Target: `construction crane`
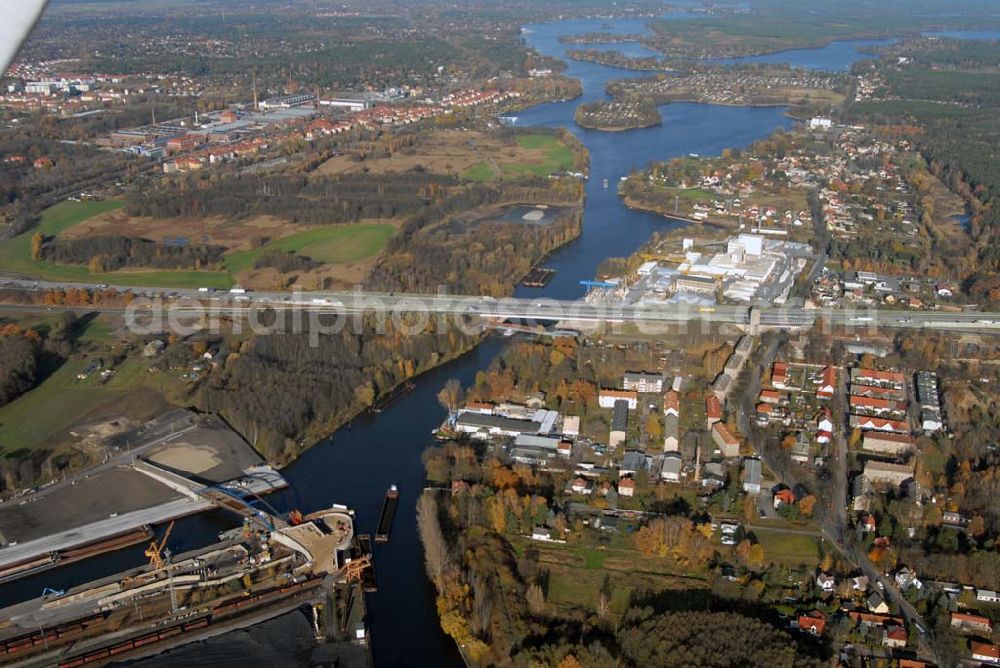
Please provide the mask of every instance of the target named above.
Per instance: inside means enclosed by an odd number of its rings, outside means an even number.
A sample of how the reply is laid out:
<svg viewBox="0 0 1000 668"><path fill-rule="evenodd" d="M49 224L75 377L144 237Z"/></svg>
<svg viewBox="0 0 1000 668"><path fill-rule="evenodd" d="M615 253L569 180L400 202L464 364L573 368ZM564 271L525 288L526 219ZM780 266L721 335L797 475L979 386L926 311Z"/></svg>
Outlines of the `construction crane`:
<svg viewBox="0 0 1000 668"><path fill-rule="evenodd" d="M355 559L345 565L342 570L347 582L361 581L364 570L371 565L371 558L368 554Z"/></svg>
<svg viewBox="0 0 1000 668"><path fill-rule="evenodd" d="M174 522L172 520L158 545L154 539L145 551L144 555L150 559L150 566L156 570L162 569L166 566L166 562L163 557L164 550L168 538L174 526Z"/></svg>

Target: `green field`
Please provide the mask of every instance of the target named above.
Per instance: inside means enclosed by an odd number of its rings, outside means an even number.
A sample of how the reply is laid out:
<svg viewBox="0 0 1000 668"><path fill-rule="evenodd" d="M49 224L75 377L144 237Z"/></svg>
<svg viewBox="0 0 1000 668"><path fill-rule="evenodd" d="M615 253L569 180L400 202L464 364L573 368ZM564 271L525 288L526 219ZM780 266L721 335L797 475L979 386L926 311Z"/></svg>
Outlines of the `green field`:
<svg viewBox="0 0 1000 668"><path fill-rule="evenodd" d="M571 150L554 136L546 135L528 135L518 137L518 143L523 148L531 150L541 150L546 152L541 162L520 162L501 165L503 172L509 174L530 174L540 176L548 176L554 172L572 170L574 163L574 157Z"/></svg>
<svg viewBox="0 0 1000 668"><path fill-rule="evenodd" d="M0 272L22 274L47 280L92 283L105 283L128 286L181 288L202 286L221 288L231 287L232 283L228 273L220 271L128 271L91 273L86 266L56 264L51 262L32 260L30 252L31 238L37 230L48 236L56 235L90 218L123 207L122 201L107 200L87 202L62 202L44 210L38 227L21 234L0 246Z"/></svg>
<svg viewBox="0 0 1000 668"><path fill-rule="evenodd" d="M557 606L578 607L596 611L601 588L604 581L604 574L595 571L589 572L581 572L577 570L557 570L549 574L547 597L548 602ZM634 588L616 578L611 578L612 592L610 603L610 612L617 616L622 615L628 608Z"/></svg>
<svg viewBox="0 0 1000 668"><path fill-rule="evenodd" d="M58 267L50 263L38 262L31 259L30 250L31 238L37 230L48 236L56 235L90 218L122 207L124 203L120 201L107 200L105 201L79 202L64 201L49 208L42 213L39 225L35 228L19 235L0 246L0 270L8 272L40 275L42 269L48 270L51 266L57 269L78 269L74 267ZM86 267L82 270L87 275Z"/></svg>
<svg viewBox="0 0 1000 668"><path fill-rule="evenodd" d="M630 540L623 535L608 536L611 544L601 548L585 545L533 543L525 539L514 539L515 551L524 550L529 544L540 552L540 564L548 574L547 602L556 607L597 611L601 588L607 576L611 588L610 609L611 616L621 616L630 605L633 593L668 590L686 590L692 601L699 599L707 586L701 569L679 569L677 563L670 559L644 556L627 545Z"/></svg>
<svg viewBox="0 0 1000 668"><path fill-rule="evenodd" d="M258 258L267 251L276 250L295 252L321 262L332 264L355 262L372 257L380 252L394 233L395 229L391 224L360 223L347 225L333 225L313 228L271 241L259 248L232 253L225 256L226 267L231 274L251 269Z"/></svg>
<svg viewBox="0 0 1000 668"><path fill-rule="evenodd" d="M486 182L493 178L496 174L492 167L487 162L480 162L475 165L464 172L461 176L465 179L481 182Z"/></svg>
<svg viewBox="0 0 1000 668"><path fill-rule="evenodd" d="M765 559L776 564L792 568L804 565L812 568L820 561L820 554L817 539L812 536L771 531L758 531L754 533L759 543L763 546Z"/></svg>
<svg viewBox="0 0 1000 668"><path fill-rule="evenodd" d="M111 325L105 317L98 316L91 319L82 327L79 334L76 339L78 343L97 344L101 344L108 343L112 337L113 329Z"/></svg>
<svg viewBox="0 0 1000 668"><path fill-rule="evenodd" d="M277 249L301 253L321 262L332 264L354 262L372 257L382 250L395 231L390 224L361 224L318 227L275 240L258 249L238 252L225 256L226 271L190 270L125 270L113 272L91 273L87 266L67 265L32 259L30 255L31 238L37 230L48 236L54 236L90 218L122 207L124 202L108 200L97 202L62 202L42 212L40 226L0 245L0 271L55 281L108 284L136 287L188 288L207 287L224 289L233 286L233 274L253 267L255 261L266 250Z"/></svg>
<svg viewBox="0 0 1000 668"><path fill-rule="evenodd" d="M106 404L123 400L129 393L128 379L123 379L117 388L99 385L92 380L78 381L76 377L87 365L87 359L74 359L67 362L44 381L40 386L18 398L0 409L0 449L9 453L22 448L31 449L50 442L55 435L85 420L87 416ZM133 375L132 382L138 378Z"/></svg>

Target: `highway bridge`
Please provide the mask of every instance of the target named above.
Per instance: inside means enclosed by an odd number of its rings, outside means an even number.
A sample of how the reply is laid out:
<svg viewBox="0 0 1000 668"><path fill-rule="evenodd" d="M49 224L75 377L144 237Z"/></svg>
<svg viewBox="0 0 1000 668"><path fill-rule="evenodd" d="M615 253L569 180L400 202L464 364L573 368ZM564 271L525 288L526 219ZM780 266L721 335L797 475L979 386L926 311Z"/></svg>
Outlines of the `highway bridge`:
<svg viewBox="0 0 1000 668"><path fill-rule="evenodd" d="M401 317L405 314L440 314L465 317L474 316L493 321L518 320L533 323L561 323L567 327L585 330L596 325L633 323L640 328L700 321L760 328L809 328L821 318L828 326L874 332L883 327L987 332L1000 331L1000 313L976 311L930 311L880 308L818 308L733 305L698 306L684 303L568 300L544 298L493 298L488 296L381 292L357 290L324 292L254 292L196 289L146 288L9 279L0 283L0 288L34 291L81 289L99 290L113 288L134 293L137 297L127 308L96 305L51 308L78 308L89 311L100 310L126 313L137 325L157 319L190 320L214 316L235 316L248 315L270 309L303 313L351 316Z"/></svg>

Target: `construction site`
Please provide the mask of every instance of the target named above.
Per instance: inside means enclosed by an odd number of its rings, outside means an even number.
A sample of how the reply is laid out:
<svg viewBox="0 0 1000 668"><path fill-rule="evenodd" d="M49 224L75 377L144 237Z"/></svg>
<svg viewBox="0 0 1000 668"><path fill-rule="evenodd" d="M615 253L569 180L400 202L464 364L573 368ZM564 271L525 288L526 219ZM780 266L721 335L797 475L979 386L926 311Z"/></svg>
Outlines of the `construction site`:
<svg viewBox="0 0 1000 668"><path fill-rule="evenodd" d="M343 666L367 666L371 664L363 592L375 590L370 536L355 536L353 511L339 504L313 513L275 511L262 496L287 486L279 472L264 464L247 444L217 419L185 416L189 423L165 436L159 435L128 453L71 479L0 506L0 579L8 581L148 540L147 564L63 590L46 589L41 596L0 609L0 664L29 666L90 666L137 659L256 624L301 608L306 609L325 657ZM174 519L211 509L224 509L243 523L220 535L217 543L175 555L170 548Z"/></svg>

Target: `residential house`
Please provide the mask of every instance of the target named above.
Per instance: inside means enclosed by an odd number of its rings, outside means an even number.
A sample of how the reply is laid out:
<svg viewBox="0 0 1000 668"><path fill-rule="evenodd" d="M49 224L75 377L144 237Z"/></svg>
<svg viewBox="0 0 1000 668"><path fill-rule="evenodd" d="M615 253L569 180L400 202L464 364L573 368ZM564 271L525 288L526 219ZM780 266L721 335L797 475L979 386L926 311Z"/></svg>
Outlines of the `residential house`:
<svg viewBox="0 0 1000 668"><path fill-rule="evenodd" d="M617 447L625 442L626 438L629 406L627 401L623 399L618 399L614 405L612 419L609 435L608 445L613 448Z"/></svg>
<svg viewBox="0 0 1000 668"><path fill-rule="evenodd" d="M876 417L862 416L852 414L849 419L849 423L852 428L859 428L863 430L875 430L900 433L910 433L910 424L905 420L895 420Z"/></svg>
<svg viewBox="0 0 1000 668"><path fill-rule="evenodd" d="M672 415L679 416L679 392L671 390L666 392L664 396L663 409L664 415Z"/></svg>
<svg viewBox="0 0 1000 668"><path fill-rule="evenodd" d="M931 664L923 661L914 659L900 658L898 661L898 668L932 668Z"/></svg>
<svg viewBox="0 0 1000 668"><path fill-rule="evenodd" d="M913 462L907 465L873 461L867 461L864 467L863 474L866 479L873 484L880 483L887 483L895 486L899 486L914 475L914 467Z"/></svg>
<svg viewBox="0 0 1000 668"><path fill-rule="evenodd" d="M791 449L790 458L797 463L804 464L809 462L812 449L808 436L804 432L800 432Z"/></svg>
<svg viewBox="0 0 1000 668"><path fill-rule="evenodd" d="M889 613L889 607L881 595L877 592L873 592L865 601L866 606L871 612L879 615L883 615Z"/></svg>
<svg viewBox="0 0 1000 668"><path fill-rule="evenodd" d="M818 610L817 610L798 616L797 622L799 630L810 633L817 636L822 635L824 631L826 622L826 615Z"/></svg>
<svg viewBox="0 0 1000 668"><path fill-rule="evenodd" d="M722 417L722 405L719 399L713 394L707 394L705 399L706 407L706 430L713 430L713 425L721 421Z"/></svg>
<svg viewBox="0 0 1000 668"><path fill-rule="evenodd" d="M823 407L819 412L816 419L817 431L832 433L833 429L832 414L829 408Z"/></svg>
<svg viewBox="0 0 1000 668"><path fill-rule="evenodd" d="M763 403L772 404L777 404L782 402L782 396L779 391L770 389L761 389L759 397L759 401Z"/></svg>
<svg viewBox="0 0 1000 668"><path fill-rule="evenodd" d="M870 582L868 577L864 575L860 575L851 579L851 583L852 591L857 591L863 593L867 592Z"/></svg>
<svg viewBox="0 0 1000 668"><path fill-rule="evenodd" d="M726 425L720 422L716 422L712 427L712 435L713 441L722 453L723 457L730 458L739 456L740 450L740 442L731 432Z"/></svg>
<svg viewBox="0 0 1000 668"><path fill-rule="evenodd" d="M825 366L819 376L816 393L818 398L823 399L832 399L836 391L836 369L831 366Z"/></svg>
<svg viewBox="0 0 1000 668"><path fill-rule="evenodd" d="M712 383L711 390L720 402L726 400L735 383L736 376L724 370L716 378Z"/></svg>
<svg viewBox="0 0 1000 668"><path fill-rule="evenodd" d="M723 487L726 481L725 469L722 463L718 462L707 462L701 466L701 480L702 486L717 489Z"/></svg>
<svg viewBox="0 0 1000 668"><path fill-rule="evenodd" d="M620 479L618 483L617 492L620 496L631 497L634 495L635 487L635 483L634 479L627 477Z"/></svg>
<svg viewBox="0 0 1000 668"><path fill-rule="evenodd" d="M970 643L970 650L973 660L993 664L1000 664L1000 648L996 645L992 643L973 640Z"/></svg>
<svg viewBox="0 0 1000 668"><path fill-rule="evenodd" d="M673 482L679 482L682 468L682 459L678 452L669 452L664 456L661 471L661 478L666 481Z"/></svg>
<svg viewBox="0 0 1000 668"><path fill-rule="evenodd" d="M531 538L534 540L546 542L552 540L551 529L543 526L535 526L533 529Z"/></svg>
<svg viewBox="0 0 1000 668"><path fill-rule="evenodd" d="M905 401L907 397L905 391L891 387L885 387L866 385L852 385L850 394L853 396L880 398L900 402Z"/></svg>
<svg viewBox="0 0 1000 668"><path fill-rule="evenodd" d="M996 591L984 589L977 589L977 602L994 603L1000 602L1000 600Z"/></svg>
<svg viewBox="0 0 1000 668"><path fill-rule="evenodd" d="M773 493L773 505L775 509L788 505L793 505L796 501L795 495L790 488L785 487Z"/></svg>
<svg viewBox="0 0 1000 668"><path fill-rule="evenodd" d="M629 391L633 391L641 393L659 393L663 391L664 383L664 377L660 374L656 374L641 372L626 372L623 378L623 388Z"/></svg>
<svg viewBox="0 0 1000 668"><path fill-rule="evenodd" d="M905 379L902 373L895 371L885 371L870 369L853 368L851 371L851 377L852 391L854 385L868 385L882 387L888 387L901 390L905 387Z"/></svg>
<svg viewBox="0 0 1000 668"><path fill-rule="evenodd" d="M942 524L956 528L961 530L967 527L970 521L969 517L960 513L952 511L946 511L942 513Z"/></svg>
<svg viewBox="0 0 1000 668"><path fill-rule="evenodd" d="M992 634L992 626L991 621L987 618L979 615L957 612L951 612L951 626L966 631L970 630L987 634Z"/></svg>
<svg viewBox="0 0 1000 668"><path fill-rule="evenodd" d="M883 398L859 396L852 394L849 399L850 411L855 414L884 416L889 415L897 415L905 412L905 406L898 402Z"/></svg>
<svg viewBox="0 0 1000 668"><path fill-rule="evenodd" d="M788 389L788 364L780 361L775 361L772 366L771 381L772 386L779 389Z"/></svg>
<svg viewBox="0 0 1000 668"><path fill-rule="evenodd" d="M883 645L889 649L904 648L908 640L908 634L905 627L901 626L891 626L886 628L883 640Z"/></svg>
<svg viewBox="0 0 1000 668"><path fill-rule="evenodd" d="M914 446L913 439L909 434L877 431L867 431L863 433L862 442L862 449L866 451L897 456L906 454L912 450Z"/></svg>
<svg viewBox="0 0 1000 668"><path fill-rule="evenodd" d="M853 611L848 614L852 620L864 626L873 627L882 626L891 624L898 625L903 625L904 621L902 618L890 616L885 614L876 614L857 611Z"/></svg>
<svg viewBox="0 0 1000 668"><path fill-rule="evenodd" d="M575 494L588 495L593 492L593 486L592 481L582 477L577 477L570 483L570 491Z"/></svg>
<svg viewBox="0 0 1000 668"><path fill-rule="evenodd" d="M831 441L833 433L833 424L830 410L824 406L819 412L816 419L817 426L816 437L816 441L821 444L827 444Z"/></svg>
<svg viewBox="0 0 1000 668"><path fill-rule="evenodd" d="M818 573L815 579L817 587L824 592L831 592L835 590L836 582L834 576L823 573Z"/></svg>
<svg viewBox="0 0 1000 668"><path fill-rule="evenodd" d="M922 583L918 578L915 572L905 566L897 571L894 576L897 587L904 591L912 587L918 589L922 589Z"/></svg>
<svg viewBox="0 0 1000 668"><path fill-rule="evenodd" d="M759 403L756 407L757 424L765 425L773 421L782 421L782 411L778 406L766 403Z"/></svg>
<svg viewBox="0 0 1000 668"><path fill-rule="evenodd" d="M617 401L624 400L630 410L636 410L638 403L638 392L631 390L619 390L602 388L599 393L598 400L599 406L603 408L614 408Z"/></svg>
<svg viewBox="0 0 1000 668"><path fill-rule="evenodd" d="M663 428L664 426L664 447L665 451L677 451L679 448L679 419L677 415L673 414L668 414L664 416Z"/></svg>
<svg viewBox="0 0 1000 668"><path fill-rule="evenodd" d="M743 485L743 490L749 494L756 495L760 493L761 485L761 460L754 458L744 458Z"/></svg>
<svg viewBox="0 0 1000 668"><path fill-rule="evenodd" d="M623 476L633 475L640 471L648 470L652 459L642 451L634 450L629 450L624 453L619 469L619 474Z"/></svg>

